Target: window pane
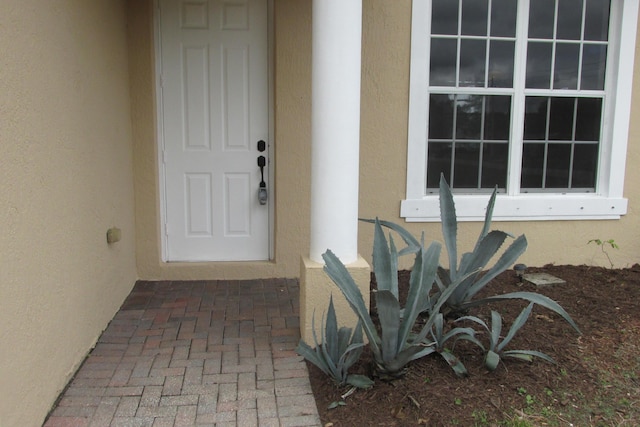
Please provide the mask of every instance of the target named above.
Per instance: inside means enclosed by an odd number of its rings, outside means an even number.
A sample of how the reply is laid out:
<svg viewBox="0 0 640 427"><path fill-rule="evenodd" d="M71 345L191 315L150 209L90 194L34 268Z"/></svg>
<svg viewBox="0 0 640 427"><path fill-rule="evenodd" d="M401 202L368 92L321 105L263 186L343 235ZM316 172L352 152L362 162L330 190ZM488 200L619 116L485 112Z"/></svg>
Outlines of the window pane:
<svg viewBox="0 0 640 427"><path fill-rule="evenodd" d="M525 143L523 146L522 169L521 178L521 188L542 188L544 164L545 144L539 143Z"/></svg>
<svg viewBox="0 0 640 427"><path fill-rule="evenodd" d="M491 40L490 43L489 68L489 78L488 87L505 87L509 88L513 87L514 57L514 49L515 43L511 41Z"/></svg>
<svg viewBox="0 0 640 427"><path fill-rule="evenodd" d="M481 125L483 105L483 96L467 95L458 95L457 100L456 136L455 134L455 139L470 139L481 140Z"/></svg>
<svg viewBox="0 0 640 427"><path fill-rule="evenodd" d="M484 140L499 140L508 141L509 139L510 125L511 96L486 96L485 105L484 138Z"/></svg>
<svg viewBox="0 0 640 427"><path fill-rule="evenodd" d="M433 0L432 4L432 13L431 34L441 34L454 35L458 34L458 1L444 0Z"/></svg>
<svg viewBox="0 0 640 427"><path fill-rule="evenodd" d="M569 188L569 174L571 150L571 144L549 144L547 150L547 164L545 188Z"/></svg>
<svg viewBox="0 0 640 427"><path fill-rule="evenodd" d="M582 72L581 81L581 89L586 90L604 90L605 69L606 65L607 47L606 45L601 45L585 44L583 47Z"/></svg>
<svg viewBox="0 0 640 427"><path fill-rule="evenodd" d="M427 188L439 188L440 173L443 173L448 182L451 183L451 169L452 147L452 143L439 143L429 142L428 150L427 173Z"/></svg>
<svg viewBox="0 0 640 427"><path fill-rule="evenodd" d="M491 36L500 37L515 37L517 6L517 0L493 0L491 7Z"/></svg>
<svg viewBox="0 0 640 427"><path fill-rule="evenodd" d="M527 88L549 88L550 86L552 51L552 43L536 42L529 42L527 56L526 85Z"/></svg>
<svg viewBox="0 0 640 427"><path fill-rule="evenodd" d="M454 100L453 96L447 95L432 94L430 97L429 114L429 129L428 131L429 139L452 139L453 137Z"/></svg>
<svg viewBox="0 0 640 427"><path fill-rule="evenodd" d="M461 31L462 35L468 35L487 36L488 7L488 0L462 0L462 14Z"/></svg>
<svg viewBox="0 0 640 427"><path fill-rule="evenodd" d="M524 140L546 140L547 117L548 97L527 97L525 101Z"/></svg>
<svg viewBox="0 0 640 427"><path fill-rule="evenodd" d="M457 41L449 39L431 38L430 86L455 86L456 72Z"/></svg>
<svg viewBox="0 0 640 427"><path fill-rule="evenodd" d="M599 141L602 116L602 99L596 98L578 98L577 103L576 126L576 132L575 141Z"/></svg>
<svg viewBox="0 0 640 427"><path fill-rule="evenodd" d="M572 188L578 188L595 189L596 176L598 157L598 144L575 144L574 149L574 158L572 180Z"/></svg>
<svg viewBox="0 0 640 427"><path fill-rule="evenodd" d="M576 44L558 43L556 46L556 58L554 72L554 89L577 89L579 56L580 45Z"/></svg>
<svg viewBox="0 0 640 427"><path fill-rule="evenodd" d="M555 11L555 0L536 0L530 2L529 27L529 38L542 38L549 39L553 38L554 21Z"/></svg>
<svg viewBox="0 0 640 427"><path fill-rule="evenodd" d="M573 134L574 110L575 102L575 98L566 98L559 97L555 98L551 98L549 120L549 140L572 140Z"/></svg>
<svg viewBox="0 0 640 427"><path fill-rule="evenodd" d="M474 143L457 143L455 147L454 174L453 182L454 184L454 188L478 188L478 176L479 166L480 144Z"/></svg>
<svg viewBox="0 0 640 427"><path fill-rule="evenodd" d="M486 40L462 39L461 42L460 67L459 85L462 86L485 87L486 45Z"/></svg>
<svg viewBox="0 0 640 427"><path fill-rule="evenodd" d="M506 188L508 160L508 149L509 147L507 143L490 143L484 143L483 148L482 175L481 184L481 188L493 188L497 186L502 189Z"/></svg>
<svg viewBox="0 0 640 427"><path fill-rule="evenodd" d="M557 39L580 40L582 23L582 6L583 0L559 0L558 5Z"/></svg>
<svg viewBox="0 0 640 427"><path fill-rule="evenodd" d="M610 0L587 0L586 7L586 11L584 35L584 40L595 40L604 41L608 40L608 28L610 4Z"/></svg>

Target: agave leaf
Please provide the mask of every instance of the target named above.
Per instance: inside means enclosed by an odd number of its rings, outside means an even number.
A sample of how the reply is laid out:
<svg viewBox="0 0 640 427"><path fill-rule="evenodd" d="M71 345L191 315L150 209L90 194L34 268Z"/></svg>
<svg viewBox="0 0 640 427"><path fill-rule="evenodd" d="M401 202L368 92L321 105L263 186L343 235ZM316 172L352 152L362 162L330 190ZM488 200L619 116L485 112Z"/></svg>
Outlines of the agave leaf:
<svg viewBox="0 0 640 427"><path fill-rule="evenodd" d="M458 274L457 265L457 221L454 201L452 193L445 179L443 174L440 175L440 188L439 193L442 231L449 258L449 270L452 280L456 279Z"/></svg>
<svg viewBox="0 0 640 427"><path fill-rule="evenodd" d="M456 340L461 339L465 336L475 337L475 332L472 328L464 327L457 327L452 329L445 334L442 339L443 343L454 337L457 337Z"/></svg>
<svg viewBox="0 0 640 427"><path fill-rule="evenodd" d="M339 328L338 333L338 354L344 354L346 350L350 343L352 332L351 328L345 327L344 326Z"/></svg>
<svg viewBox="0 0 640 427"><path fill-rule="evenodd" d="M295 351L305 359L312 363L320 369L325 374L330 376L330 372L326 364L322 358L307 344L301 339Z"/></svg>
<svg viewBox="0 0 640 427"><path fill-rule="evenodd" d="M484 238L488 234L492 219L493 212L495 204L497 192L497 185L493 192L487 206L486 210L484 223L483 228L479 236L478 240L474 249L475 253L480 243Z"/></svg>
<svg viewBox="0 0 640 427"><path fill-rule="evenodd" d="M485 365L489 371L494 371L497 367L500 361L500 356L496 353L491 350L489 350L486 355L485 358Z"/></svg>
<svg viewBox="0 0 640 427"><path fill-rule="evenodd" d="M501 256L493 267L488 271L475 283L470 287L467 293L467 302L481 290L492 280L498 275L510 267L527 248L527 241L525 236L522 235L515 239L512 243Z"/></svg>
<svg viewBox="0 0 640 427"><path fill-rule="evenodd" d="M346 373L351 366L359 359L361 354L362 354L362 350L365 344L361 342L359 343L354 343L350 344L342 355L338 363L338 368Z"/></svg>
<svg viewBox="0 0 640 427"><path fill-rule="evenodd" d="M382 361L387 362L393 359L404 344L404 340L399 339L400 319L400 306L398 300L394 297L390 291L380 290L375 293L378 314L381 327Z"/></svg>
<svg viewBox="0 0 640 427"><path fill-rule="evenodd" d="M416 319L420 312L424 311L424 302L419 300L424 299L424 294L423 290L425 286L431 286L435 279L441 246L438 242L433 242L425 252L422 247L419 251L413 268L418 270L415 281L411 283L404 312L404 318L400 329L398 341L403 344L407 339ZM433 307L434 311L438 312L440 308ZM420 340L424 339L424 335Z"/></svg>
<svg viewBox="0 0 640 427"><path fill-rule="evenodd" d="M492 296L479 300L472 301L464 306L465 308L469 308L491 302L512 299L521 299L529 301L541 306L542 306L555 312L565 319L580 335L582 333L573 320L565 310L556 302L548 297L547 296L531 292L514 292L505 294Z"/></svg>
<svg viewBox="0 0 640 427"><path fill-rule="evenodd" d="M402 238L408 246L400 252L400 255L416 252L420 247L420 243L411 233L401 226L392 222L383 220L377 221L383 226L388 228L398 233ZM359 220L363 222L371 223L375 223L376 219L366 219L360 218Z"/></svg>
<svg viewBox="0 0 640 427"><path fill-rule="evenodd" d="M454 354L448 351L443 351L439 353L453 370L455 374L459 377L464 377L469 376L465 366L463 364Z"/></svg>
<svg viewBox="0 0 640 427"><path fill-rule="evenodd" d="M372 321L370 315L360 291L344 265L329 249L322 255L325 262L324 270L328 275L340 289L354 312L362 322L363 329L368 338L371 349L374 355L381 357L380 342L380 338Z"/></svg>
<svg viewBox="0 0 640 427"><path fill-rule="evenodd" d="M373 261L373 268L377 283L378 290L386 290L391 291L398 299L397 278L397 251L395 252L396 260L393 260L395 246L391 239L392 250L390 251L384 232L377 218L376 218L374 230Z"/></svg>
<svg viewBox="0 0 640 427"><path fill-rule="evenodd" d="M532 361L532 359L526 359L522 356L530 356L530 357L534 356L540 358L549 362L553 364L556 364L555 360L549 356L544 353L538 351L528 350L510 350L502 353L503 356L507 357L513 357L520 358L526 360Z"/></svg>
<svg viewBox="0 0 640 427"><path fill-rule="evenodd" d="M524 361L531 362L533 361L533 355L523 354L518 350L511 350L513 351L505 352L501 353L502 357L509 357L519 359Z"/></svg>
<svg viewBox="0 0 640 427"><path fill-rule="evenodd" d="M485 322L481 319L475 316L461 316L454 321L456 322L460 322L466 320L472 321L479 324L485 328L490 333L490 329Z"/></svg>
<svg viewBox="0 0 640 427"><path fill-rule="evenodd" d="M337 320L332 298L331 294L327 315L325 330L325 335L323 341L324 346L327 350L332 361L336 361L340 358L339 347L339 342Z"/></svg>
<svg viewBox="0 0 640 427"><path fill-rule="evenodd" d="M484 346L475 336L475 335L464 334L460 334L456 339L452 348L455 347L455 342L456 344L458 340L463 340L468 341L476 345L484 351L485 351L485 347Z"/></svg>
<svg viewBox="0 0 640 427"><path fill-rule="evenodd" d="M534 303L530 302L528 306L524 308L512 324L510 329L508 333L498 346L496 351L501 352L505 347L514 337L518 330L522 328L528 319L532 310Z"/></svg>
<svg viewBox="0 0 640 427"><path fill-rule="evenodd" d="M472 253L461 262L460 269L461 272L469 272L483 269L490 260L498 251L504 242L507 236L506 232L495 230L490 232L478 242L477 247Z"/></svg>
<svg viewBox="0 0 640 427"><path fill-rule="evenodd" d="M363 375L355 374L348 375L346 380L347 384L351 385L358 388L364 389L368 389L374 385L374 381L367 377Z"/></svg>
<svg viewBox="0 0 640 427"><path fill-rule="evenodd" d="M492 321L491 325L490 346L490 350L498 352L497 347L499 343L501 331L502 331L502 319L501 315L497 312L492 310L491 313Z"/></svg>

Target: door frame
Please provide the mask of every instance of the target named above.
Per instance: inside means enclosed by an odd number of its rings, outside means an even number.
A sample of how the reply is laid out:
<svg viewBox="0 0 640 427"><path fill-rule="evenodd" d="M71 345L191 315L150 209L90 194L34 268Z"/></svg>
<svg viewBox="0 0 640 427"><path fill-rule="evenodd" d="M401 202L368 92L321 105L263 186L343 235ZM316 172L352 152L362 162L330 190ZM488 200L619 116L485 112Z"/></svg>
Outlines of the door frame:
<svg viewBox="0 0 640 427"><path fill-rule="evenodd" d="M156 127L157 172L158 196L159 203L158 208L160 221L158 230L161 245L160 249L161 261L165 263L174 262L168 260L168 255L166 201L166 195L164 161L163 106L160 19L160 11L159 0L153 0L154 64L155 109ZM269 193L268 216L268 245L269 249L268 262L273 262L275 257L274 253L275 243L275 207L276 197L275 174L275 125L274 102L275 97L274 70L274 0L261 0L267 2L267 63L268 73L267 77L268 95L268 132L269 140L267 144L268 162L268 189ZM256 262L254 261L233 261L237 262ZM205 261L209 262L222 262L220 261Z"/></svg>

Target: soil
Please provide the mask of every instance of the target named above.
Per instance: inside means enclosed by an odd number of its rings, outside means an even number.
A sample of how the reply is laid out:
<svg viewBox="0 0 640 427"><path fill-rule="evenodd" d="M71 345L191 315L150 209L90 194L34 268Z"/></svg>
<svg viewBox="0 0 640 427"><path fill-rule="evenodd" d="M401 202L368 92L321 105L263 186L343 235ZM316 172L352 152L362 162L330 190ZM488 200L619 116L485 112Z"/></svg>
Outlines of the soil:
<svg viewBox="0 0 640 427"><path fill-rule="evenodd" d="M411 363L405 376L390 383L376 379L374 387L367 390L358 389L346 398L341 397L350 388L339 388L315 366L309 364L311 383L323 426L491 426L495 425L518 426L640 426L640 318L637 313L640 303L640 264L624 269L610 269L586 266L548 266L528 269L527 274L544 272L565 280L565 284L538 287L528 282L520 283L513 271L507 271L490 283L485 290L488 295L517 291L531 291L543 294L560 303L582 330L580 335L558 315L537 305L526 325L520 330L508 348L541 351L555 359L556 365L537 358L531 363L510 359L503 360L494 372L487 371L483 363L484 354L479 347L457 343L454 352L470 372L467 378L458 378L439 355L431 355ZM472 309L470 314L488 319L491 308L501 313L504 319L503 334L527 303L520 301L510 301ZM372 360L366 349L361 359L351 372L371 374ZM408 272L400 272L401 302L403 289L407 288ZM338 407L329 409L332 402L342 402ZM486 342L486 336L479 335L479 340Z"/></svg>

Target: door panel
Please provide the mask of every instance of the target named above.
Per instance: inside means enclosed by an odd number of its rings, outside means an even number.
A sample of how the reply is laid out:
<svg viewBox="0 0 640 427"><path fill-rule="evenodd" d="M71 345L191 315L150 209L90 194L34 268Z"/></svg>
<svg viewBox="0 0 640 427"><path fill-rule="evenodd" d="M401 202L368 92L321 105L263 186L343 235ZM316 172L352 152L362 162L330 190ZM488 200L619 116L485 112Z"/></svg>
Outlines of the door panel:
<svg viewBox="0 0 640 427"><path fill-rule="evenodd" d="M188 0L159 0L161 123L163 150L163 175L165 226L165 256L168 261L217 261L266 260L269 256L269 206L259 204L257 195L261 177L256 157L267 154L257 152L257 141L268 139L268 99L267 0Z"/></svg>

